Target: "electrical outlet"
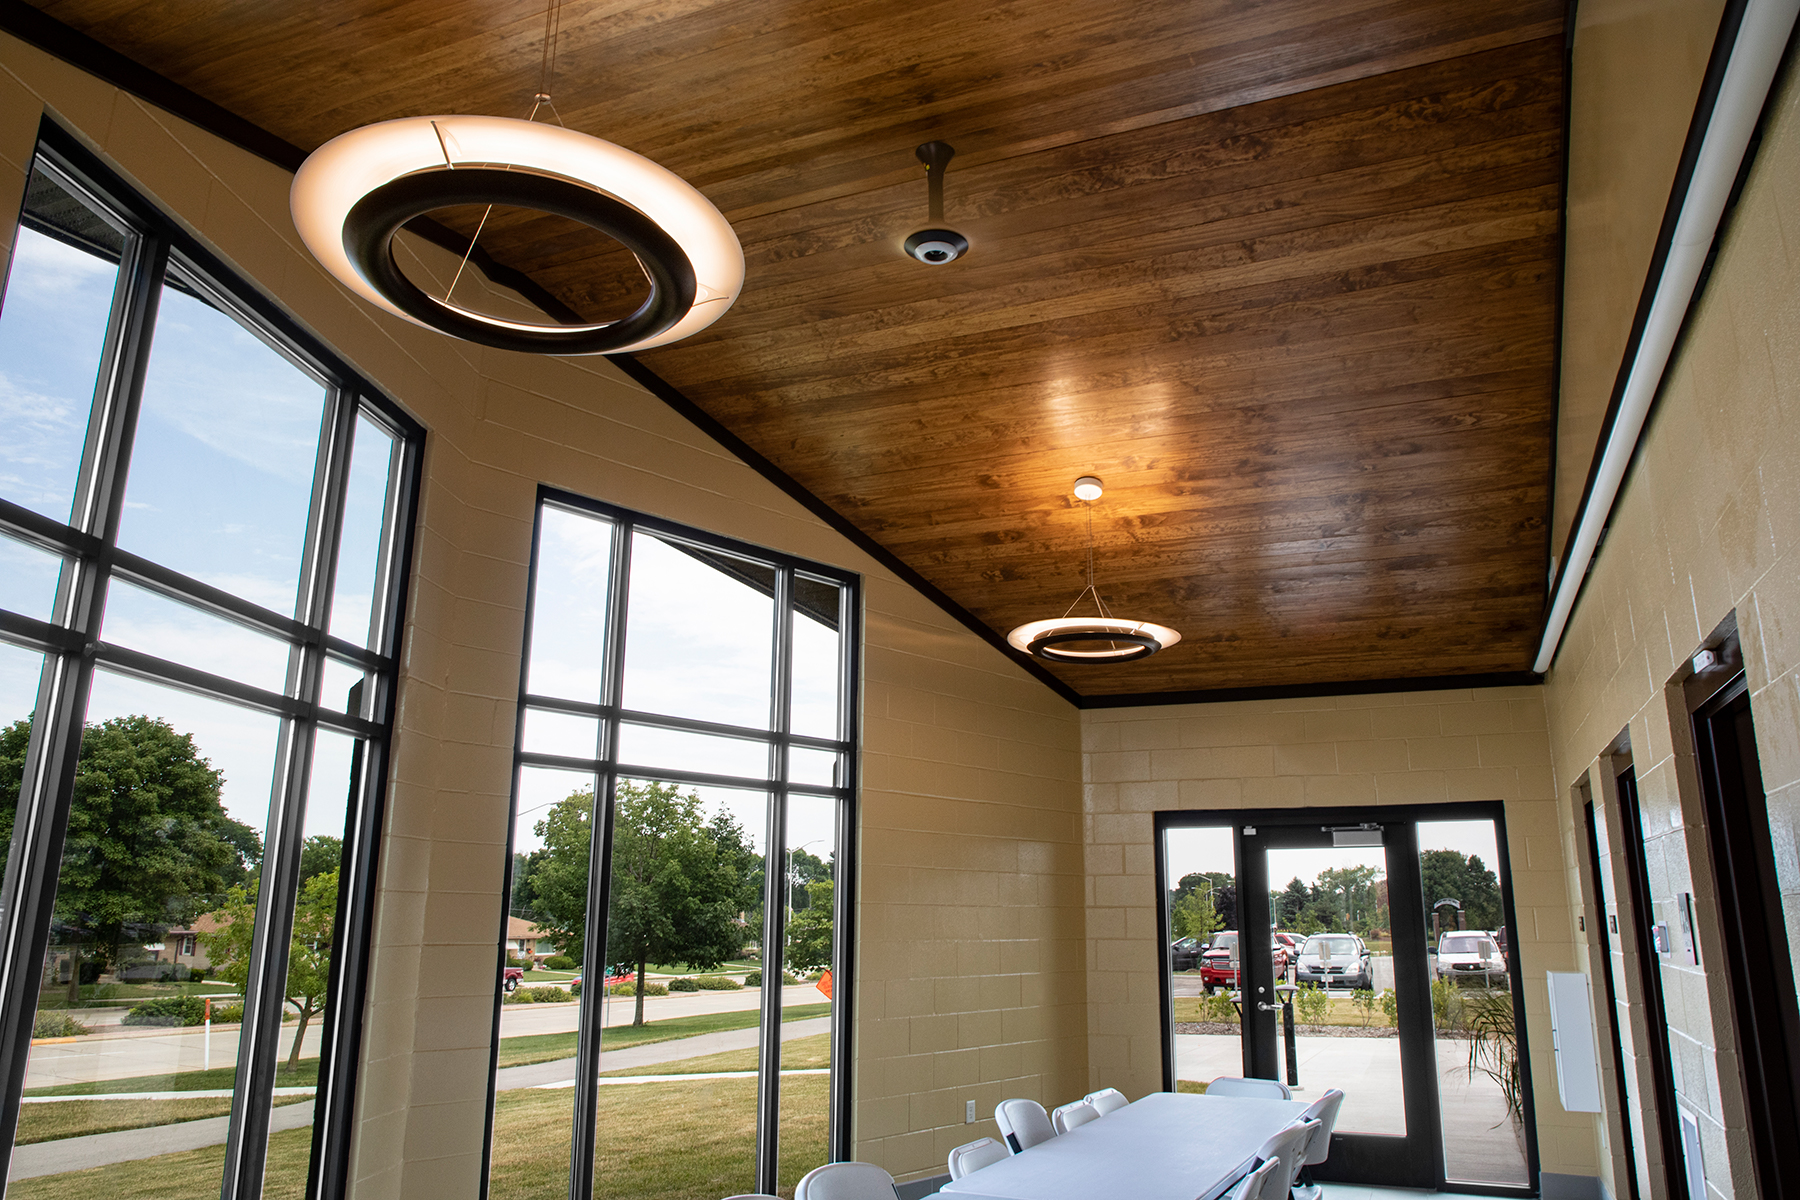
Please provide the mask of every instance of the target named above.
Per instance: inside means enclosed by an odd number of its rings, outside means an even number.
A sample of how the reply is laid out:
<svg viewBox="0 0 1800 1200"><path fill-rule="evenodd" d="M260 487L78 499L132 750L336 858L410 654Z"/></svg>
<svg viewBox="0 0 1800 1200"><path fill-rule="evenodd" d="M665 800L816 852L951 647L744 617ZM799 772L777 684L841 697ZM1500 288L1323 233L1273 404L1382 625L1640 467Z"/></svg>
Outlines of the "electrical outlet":
<svg viewBox="0 0 1800 1200"><path fill-rule="evenodd" d="M976 1113L976 1102L973 1100L967 1100L965 1107L965 1123L973 1123L977 1120Z"/></svg>

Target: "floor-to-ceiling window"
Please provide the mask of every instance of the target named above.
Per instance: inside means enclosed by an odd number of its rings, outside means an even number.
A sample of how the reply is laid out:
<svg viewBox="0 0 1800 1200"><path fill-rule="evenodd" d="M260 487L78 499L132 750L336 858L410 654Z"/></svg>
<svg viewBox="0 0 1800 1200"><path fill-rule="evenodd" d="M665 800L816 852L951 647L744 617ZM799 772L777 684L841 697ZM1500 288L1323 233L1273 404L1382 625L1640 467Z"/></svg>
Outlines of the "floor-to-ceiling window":
<svg viewBox="0 0 1800 1200"><path fill-rule="evenodd" d="M853 575L547 490L539 501L519 723L506 956L499 969L489 1196L709 1197L756 1191L791 1194L801 1175L847 1151L849 925L858 595Z"/></svg>
<svg viewBox="0 0 1800 1200"><path fill-rule="evenodd" d="M341 1194L379 812L395 671L419 429L58 132L49 126L29 179L0 308L0 832L8 854L0 904L0 1110L8 1197L106 1194L237 1198Z"/></svg>

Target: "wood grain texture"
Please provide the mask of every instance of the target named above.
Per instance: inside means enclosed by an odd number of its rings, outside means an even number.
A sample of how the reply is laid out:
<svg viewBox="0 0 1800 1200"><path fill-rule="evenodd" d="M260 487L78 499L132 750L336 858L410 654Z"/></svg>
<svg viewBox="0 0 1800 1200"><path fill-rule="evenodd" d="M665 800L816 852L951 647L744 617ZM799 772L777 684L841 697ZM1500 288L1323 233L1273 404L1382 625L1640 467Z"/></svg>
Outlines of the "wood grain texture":
<svg viewBox="0 0 1800 1200"><path fill-rule="evenodd" d="M1115 610L1180 628L1186 640L1163 655L1117 668L1051 668L1090 696L1518 671L1528 668L1544 601L1562 179L1564 6L1558 0L1202 2L937 3L565 0L555 104L566 123L650 155L698 185L730 217L747 251L749 281L734 311L698 338L641 356L644 364L996 631L1063 611L1083 584L1086 512L1067 492L1077 474L1101 474L1108 490L1093 512L1101 584ZM455 0L332 0L306 5L216 0L41 0L47 13L303 148L370 121L442 110L524 115L539 84L543 6ZM498 214L481 244L582 314L615 315L642 295L642 273L616 246L529 214ZM925 181L911 149L933 137L958 147L946 181L946 223L970 238L971 255L940 269L907 260L899 244L925 221ZM466 234L479 213L439 214Z"/></svg>

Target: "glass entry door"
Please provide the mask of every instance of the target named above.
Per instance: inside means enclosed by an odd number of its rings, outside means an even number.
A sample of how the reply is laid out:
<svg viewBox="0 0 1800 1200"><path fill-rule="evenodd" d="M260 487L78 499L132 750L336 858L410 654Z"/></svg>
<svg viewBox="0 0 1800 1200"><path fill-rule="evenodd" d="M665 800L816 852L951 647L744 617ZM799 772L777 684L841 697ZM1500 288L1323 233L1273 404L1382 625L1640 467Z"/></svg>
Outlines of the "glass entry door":
<svg viewBox="0 0 1800 1200"><path fill-rule="evenodd" d="M1337 1087L1346 1093L1321 1181L1527 1193L1535 1179L1524 1043L1517 971L1508 936L1510 906L1502 818L1498 804L1403 808L1161 814L1158 859L1164 883L1166 1074L1171 1089L1202 1092L1209 1080L1229 1074L1280 1079L1303 1101Z"/></svg>

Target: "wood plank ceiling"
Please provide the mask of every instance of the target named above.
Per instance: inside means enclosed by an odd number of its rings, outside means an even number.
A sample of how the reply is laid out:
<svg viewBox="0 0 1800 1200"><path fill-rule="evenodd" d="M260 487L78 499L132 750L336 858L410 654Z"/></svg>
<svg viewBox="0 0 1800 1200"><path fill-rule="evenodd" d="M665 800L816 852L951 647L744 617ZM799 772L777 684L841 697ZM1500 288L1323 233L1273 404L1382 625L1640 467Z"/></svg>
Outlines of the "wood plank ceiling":
<svg viewBox="0 0 1800 1200"><path fill-rule="evenodd" d="M1084 472L1108 483L1093 513L1100 584L1116 612L1176 626L1183 643L1130 666L1052 669L1084 698L1525 671L1544 606L1562 176L1564 0L1286 0L1085 0L903 6L875 0L564 0L554 96L565 122L660 160L708 194L739 230L750 268L743 299L705 335L643 356L644 363L998 634L1023 621L1062 614L1085 582L1085 513L1069 487ZM538 0L321 0L301 6L264 0L39 0L48 14L304 149L371 120L448 110L523 115L538 84L545 11ZM505 218L483 233L483 246L580 312L612 312L635 286L629 261L539 220ZM946 221L973 244L966 259L935 269L904 258L899 244L925 221L925 181L912 148L935 137L959 150L946 178Z"/></svg>

